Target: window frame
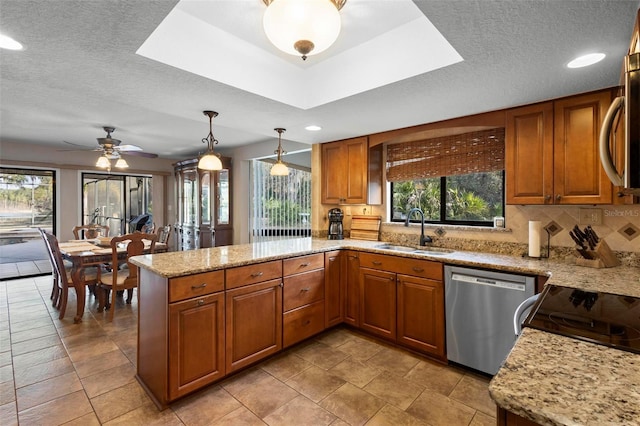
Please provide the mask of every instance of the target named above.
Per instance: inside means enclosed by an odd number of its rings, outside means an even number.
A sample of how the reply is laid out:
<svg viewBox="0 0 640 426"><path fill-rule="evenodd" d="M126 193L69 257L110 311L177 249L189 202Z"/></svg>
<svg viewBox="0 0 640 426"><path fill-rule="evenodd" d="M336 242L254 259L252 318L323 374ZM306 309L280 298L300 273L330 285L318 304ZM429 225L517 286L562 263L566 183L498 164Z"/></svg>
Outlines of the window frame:
<svg viewBox="0 0 640 426"><path fill-rule="evenodd" d="M433 224L467 226L486 227L494 227L493 220L485 221L455 220L446 220L446 203L447 193L446 186L447 176L440 176L440 201L439 220L425 220L424 223ZM394 182L390 182L389 215L390 221L393 223L405 223L407 219L394 219L393 188ZM505 170L503 169L499 172L501 173L502 191L502 211L504 216L506 202L505 179ZM421 220L418 215L412 215L409 219L409 223L421 223Z"/></svg>

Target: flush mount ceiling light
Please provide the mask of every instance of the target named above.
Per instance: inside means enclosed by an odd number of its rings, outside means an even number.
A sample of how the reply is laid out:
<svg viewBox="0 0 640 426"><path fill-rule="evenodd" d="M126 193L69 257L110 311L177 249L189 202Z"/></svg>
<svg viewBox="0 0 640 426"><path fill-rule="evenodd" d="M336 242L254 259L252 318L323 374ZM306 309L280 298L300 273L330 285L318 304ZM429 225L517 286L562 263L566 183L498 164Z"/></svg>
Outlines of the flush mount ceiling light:
<svg viewBox="0 0 640 426"><path fill-rule="evenodd" d="M283 150L281 144L281 134L287 130L283 128L276 128L274 129L278 134L278 149L273 153L277 154L277 158L276 163L272 167L270 171L270 175L275 176L287 176L289 173L288 167L281 161L281 156L287 153Z"/></svg>
<svg viewBox="0 0 640 426"><path fill-rule="evenodd" d="M320 131L322 128L320 126L316 125L310 125L305 127L305 130L310 131Z"/></svg>
<svg viewBox="0 0 640 426"><path fill-rule="evenodd" d="M593 53L578 57L569 62L567 65L568 68L579 68L589 66L601 61L606 55L602 53Z"/></svg>
<svg viewBox="0 0 640 426"><path fill-rule="evenodd" d="M339 11L345 4L347 0L262 0L267 6L263 19L263 24L266 35L277 48L286 53L294 55L301 55L302 59L306 60L307 56L318 54L330 47L338 37L341 27L341 20Z"/></svg>
<svg viewBox="0 0 640 426"><path fill-rule="evenodd" d="M214 152L214 145L220 143L214 137L212 131L212 119L218 115L218 113L214 111L203 111L203 114L209 117L210 125L210 129L209 133L206 137L202 139L202 142L207 144L208 149L206 154L201 157L198 163L198 168L211 171L222 170L222 164L220 159Z"/></svg>
<svg viewBox="0 0 640 426"><path fill-rule="evenodd" d="M0 34L0 48L11 50L23 50L23 45L17 41L10 37L3 34Z"/></svg>

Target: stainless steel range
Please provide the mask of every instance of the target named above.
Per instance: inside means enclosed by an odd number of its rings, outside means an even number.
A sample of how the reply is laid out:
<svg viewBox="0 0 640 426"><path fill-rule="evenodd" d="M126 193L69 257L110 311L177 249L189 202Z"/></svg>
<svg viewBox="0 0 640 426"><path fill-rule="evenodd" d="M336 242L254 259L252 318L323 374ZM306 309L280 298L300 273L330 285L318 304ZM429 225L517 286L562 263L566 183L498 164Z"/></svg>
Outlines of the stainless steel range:
<svg viewBox="0 0 640 426"><path fill-rule="evenodd" d="M551 285L547 285L525 321L524 326L529 327L615 348L640 354L640 298L628 296L597 292L588 292L572 288Z"/></svg>

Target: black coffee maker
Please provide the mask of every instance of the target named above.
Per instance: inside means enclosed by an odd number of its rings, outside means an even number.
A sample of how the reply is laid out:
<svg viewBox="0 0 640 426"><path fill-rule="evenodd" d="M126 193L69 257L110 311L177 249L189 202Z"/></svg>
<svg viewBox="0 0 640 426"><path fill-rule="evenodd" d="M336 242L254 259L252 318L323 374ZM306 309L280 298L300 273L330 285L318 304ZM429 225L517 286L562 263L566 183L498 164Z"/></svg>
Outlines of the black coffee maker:
<svg viewBox="0 0 640 426"><path fill-rule="evenodd" d="M339 240L343 239L343 225L342 221L344 215L342 210L338 208L333 208L328 211L329 224L328 235L328 239L333 240Z"/></svg>

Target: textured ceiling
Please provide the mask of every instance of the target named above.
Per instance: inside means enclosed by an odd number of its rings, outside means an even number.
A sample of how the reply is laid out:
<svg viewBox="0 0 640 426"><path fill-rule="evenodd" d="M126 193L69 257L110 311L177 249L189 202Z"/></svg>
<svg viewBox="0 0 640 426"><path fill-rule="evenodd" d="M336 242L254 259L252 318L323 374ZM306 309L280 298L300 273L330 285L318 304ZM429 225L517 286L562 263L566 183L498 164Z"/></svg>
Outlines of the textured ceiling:
<svg viewBox="0 0 640 426"><path fill-rule="evenodd" d="M0 141L56 145L68 149L62 140L93 147L104 125L116 126L115 137L167 158L182 159L204 149L200 141L208 131L208 123L201 111L212 108L221 114L214 120L214 133L221 149L257 143L274 143L274 127L287 127L284 139L308 144L345 138L509 107L618 85L623 55L628 47L635 14L640 4L637 0L500 0L418 0L414 2L463 58L462 62L306 110L287 105L138 56L135 52L176 5L178 0L116 0L104 1L0 0L0 30L25 44L24 52L0 51ZM569 71L564 65L576 55L596 51L608 54L604 61L591 67ZM384 67L388 52L380 52L369 72L375 73ZM371 7L394 0L353 0L360 7ZM312 123L322 125L322 132L306 132L303 127Z"/></svg>

